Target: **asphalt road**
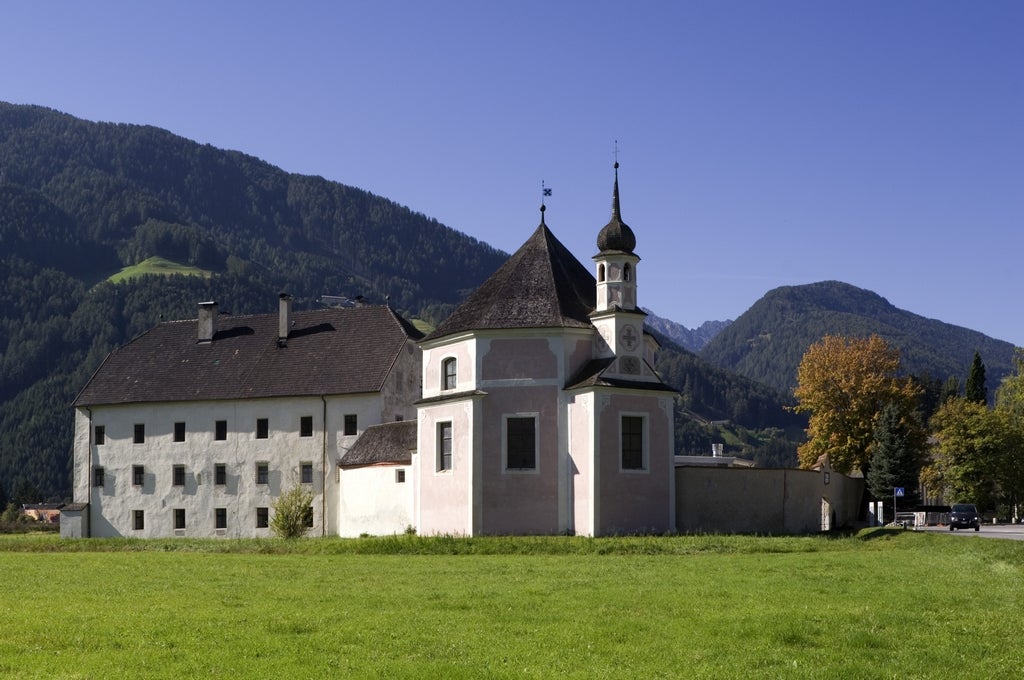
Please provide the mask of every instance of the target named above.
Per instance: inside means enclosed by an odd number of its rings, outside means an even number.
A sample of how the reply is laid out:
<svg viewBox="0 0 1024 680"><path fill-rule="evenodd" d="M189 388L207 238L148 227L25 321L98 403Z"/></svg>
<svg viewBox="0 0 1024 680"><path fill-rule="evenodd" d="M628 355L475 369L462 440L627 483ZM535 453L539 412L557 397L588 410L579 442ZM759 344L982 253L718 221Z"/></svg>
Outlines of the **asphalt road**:
<svg viewBox="0 0 1024 680"><path fill-rule="evenodd" d="M1024 540L1024 524L1001 524L997 525L987 524L982 524L979 532L976 532L972 529L958 529L951 532L947 526L938 526L918 527L915 531L925 531L940 532L967 537L996 538L1014 540Z"/></svg>

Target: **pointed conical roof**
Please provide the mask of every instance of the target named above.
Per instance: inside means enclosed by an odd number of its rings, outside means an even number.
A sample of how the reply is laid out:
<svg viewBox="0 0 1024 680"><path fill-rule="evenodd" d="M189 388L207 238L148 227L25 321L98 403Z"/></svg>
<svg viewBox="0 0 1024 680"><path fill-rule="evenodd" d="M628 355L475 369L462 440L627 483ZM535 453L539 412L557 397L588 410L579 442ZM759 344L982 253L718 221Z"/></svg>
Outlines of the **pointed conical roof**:
<svg viewBox="0 0 1024 680"><path fill-rule="evenodd" d="M615 172L615 178L614 182L611 220L599 233L597 239L597 246L600 252L614 251L632 253L636 245L636 238L631 228L622 221L619 200L618 177L618 162L614 164Z"/></svg>
<svg viewBox="0 0 1024 680"><path fill-rule="evenodd" d="M465 331L495 329L568 327L593 328L588 316L596 306L595 278L552 233L544 222L542 212L542 221L530 238L489 278L424 340L429 340Z"/></svg>

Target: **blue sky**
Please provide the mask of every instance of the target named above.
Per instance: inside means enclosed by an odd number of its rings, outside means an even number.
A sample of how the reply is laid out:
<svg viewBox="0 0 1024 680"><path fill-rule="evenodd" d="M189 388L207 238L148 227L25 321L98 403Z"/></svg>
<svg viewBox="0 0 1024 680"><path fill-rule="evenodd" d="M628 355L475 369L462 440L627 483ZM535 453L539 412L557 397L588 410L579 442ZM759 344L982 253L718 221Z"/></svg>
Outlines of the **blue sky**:
<svg viewBox="0 0 1024 680"><path fill-rule="evenodd" d="M573 2L518 0L514 2L185 2L5 3L0 33L0 100L48 106L85 119L154 125L200 142L248 153L292 172L319 175L384 196L511 253L538 225L542 181L553 189L545 219L556 235L589 267L598 231L609 219L614 149L618 139L623 218L638 234L640 304L692 328L709 319L736 318L773 287L836 279L877 292L898 307L1024 345L1024 234L1024 2L789 1Z"/></svg>

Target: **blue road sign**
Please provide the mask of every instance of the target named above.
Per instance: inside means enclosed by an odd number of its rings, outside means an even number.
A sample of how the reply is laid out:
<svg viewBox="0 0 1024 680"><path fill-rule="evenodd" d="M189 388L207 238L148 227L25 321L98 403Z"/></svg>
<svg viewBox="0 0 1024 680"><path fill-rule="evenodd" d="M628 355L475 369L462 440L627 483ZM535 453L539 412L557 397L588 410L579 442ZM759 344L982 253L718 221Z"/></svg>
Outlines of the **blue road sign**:
<svg viewBox="0 0 1024 680"><path fill-rule="evenodd" d="M904 487L895 487L894 490L894 496L899 497L903 497L905 496L905 492Z"/></svg>

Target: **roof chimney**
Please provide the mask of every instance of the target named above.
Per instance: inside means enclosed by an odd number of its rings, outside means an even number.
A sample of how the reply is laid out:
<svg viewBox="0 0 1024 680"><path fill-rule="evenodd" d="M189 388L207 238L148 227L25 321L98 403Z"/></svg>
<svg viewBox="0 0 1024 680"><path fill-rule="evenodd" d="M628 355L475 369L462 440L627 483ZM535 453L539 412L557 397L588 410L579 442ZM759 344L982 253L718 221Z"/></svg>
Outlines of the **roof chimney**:
<svg viewBox="0 0 1024 680"><path fill-rule="evenodd" d="M291 327L292 298L289 294L282 292L279 296L279 318L278 341L278 346L282 347L286 346L288 337Z"/></svg>
<svg viewBox="0 0 1024 680"><path fill-rule="evenodd" d="M212 341L216 332L216 323L218 312L218 306L216 301L200 302L198 308L198 343L208 343Z"/></svg>

